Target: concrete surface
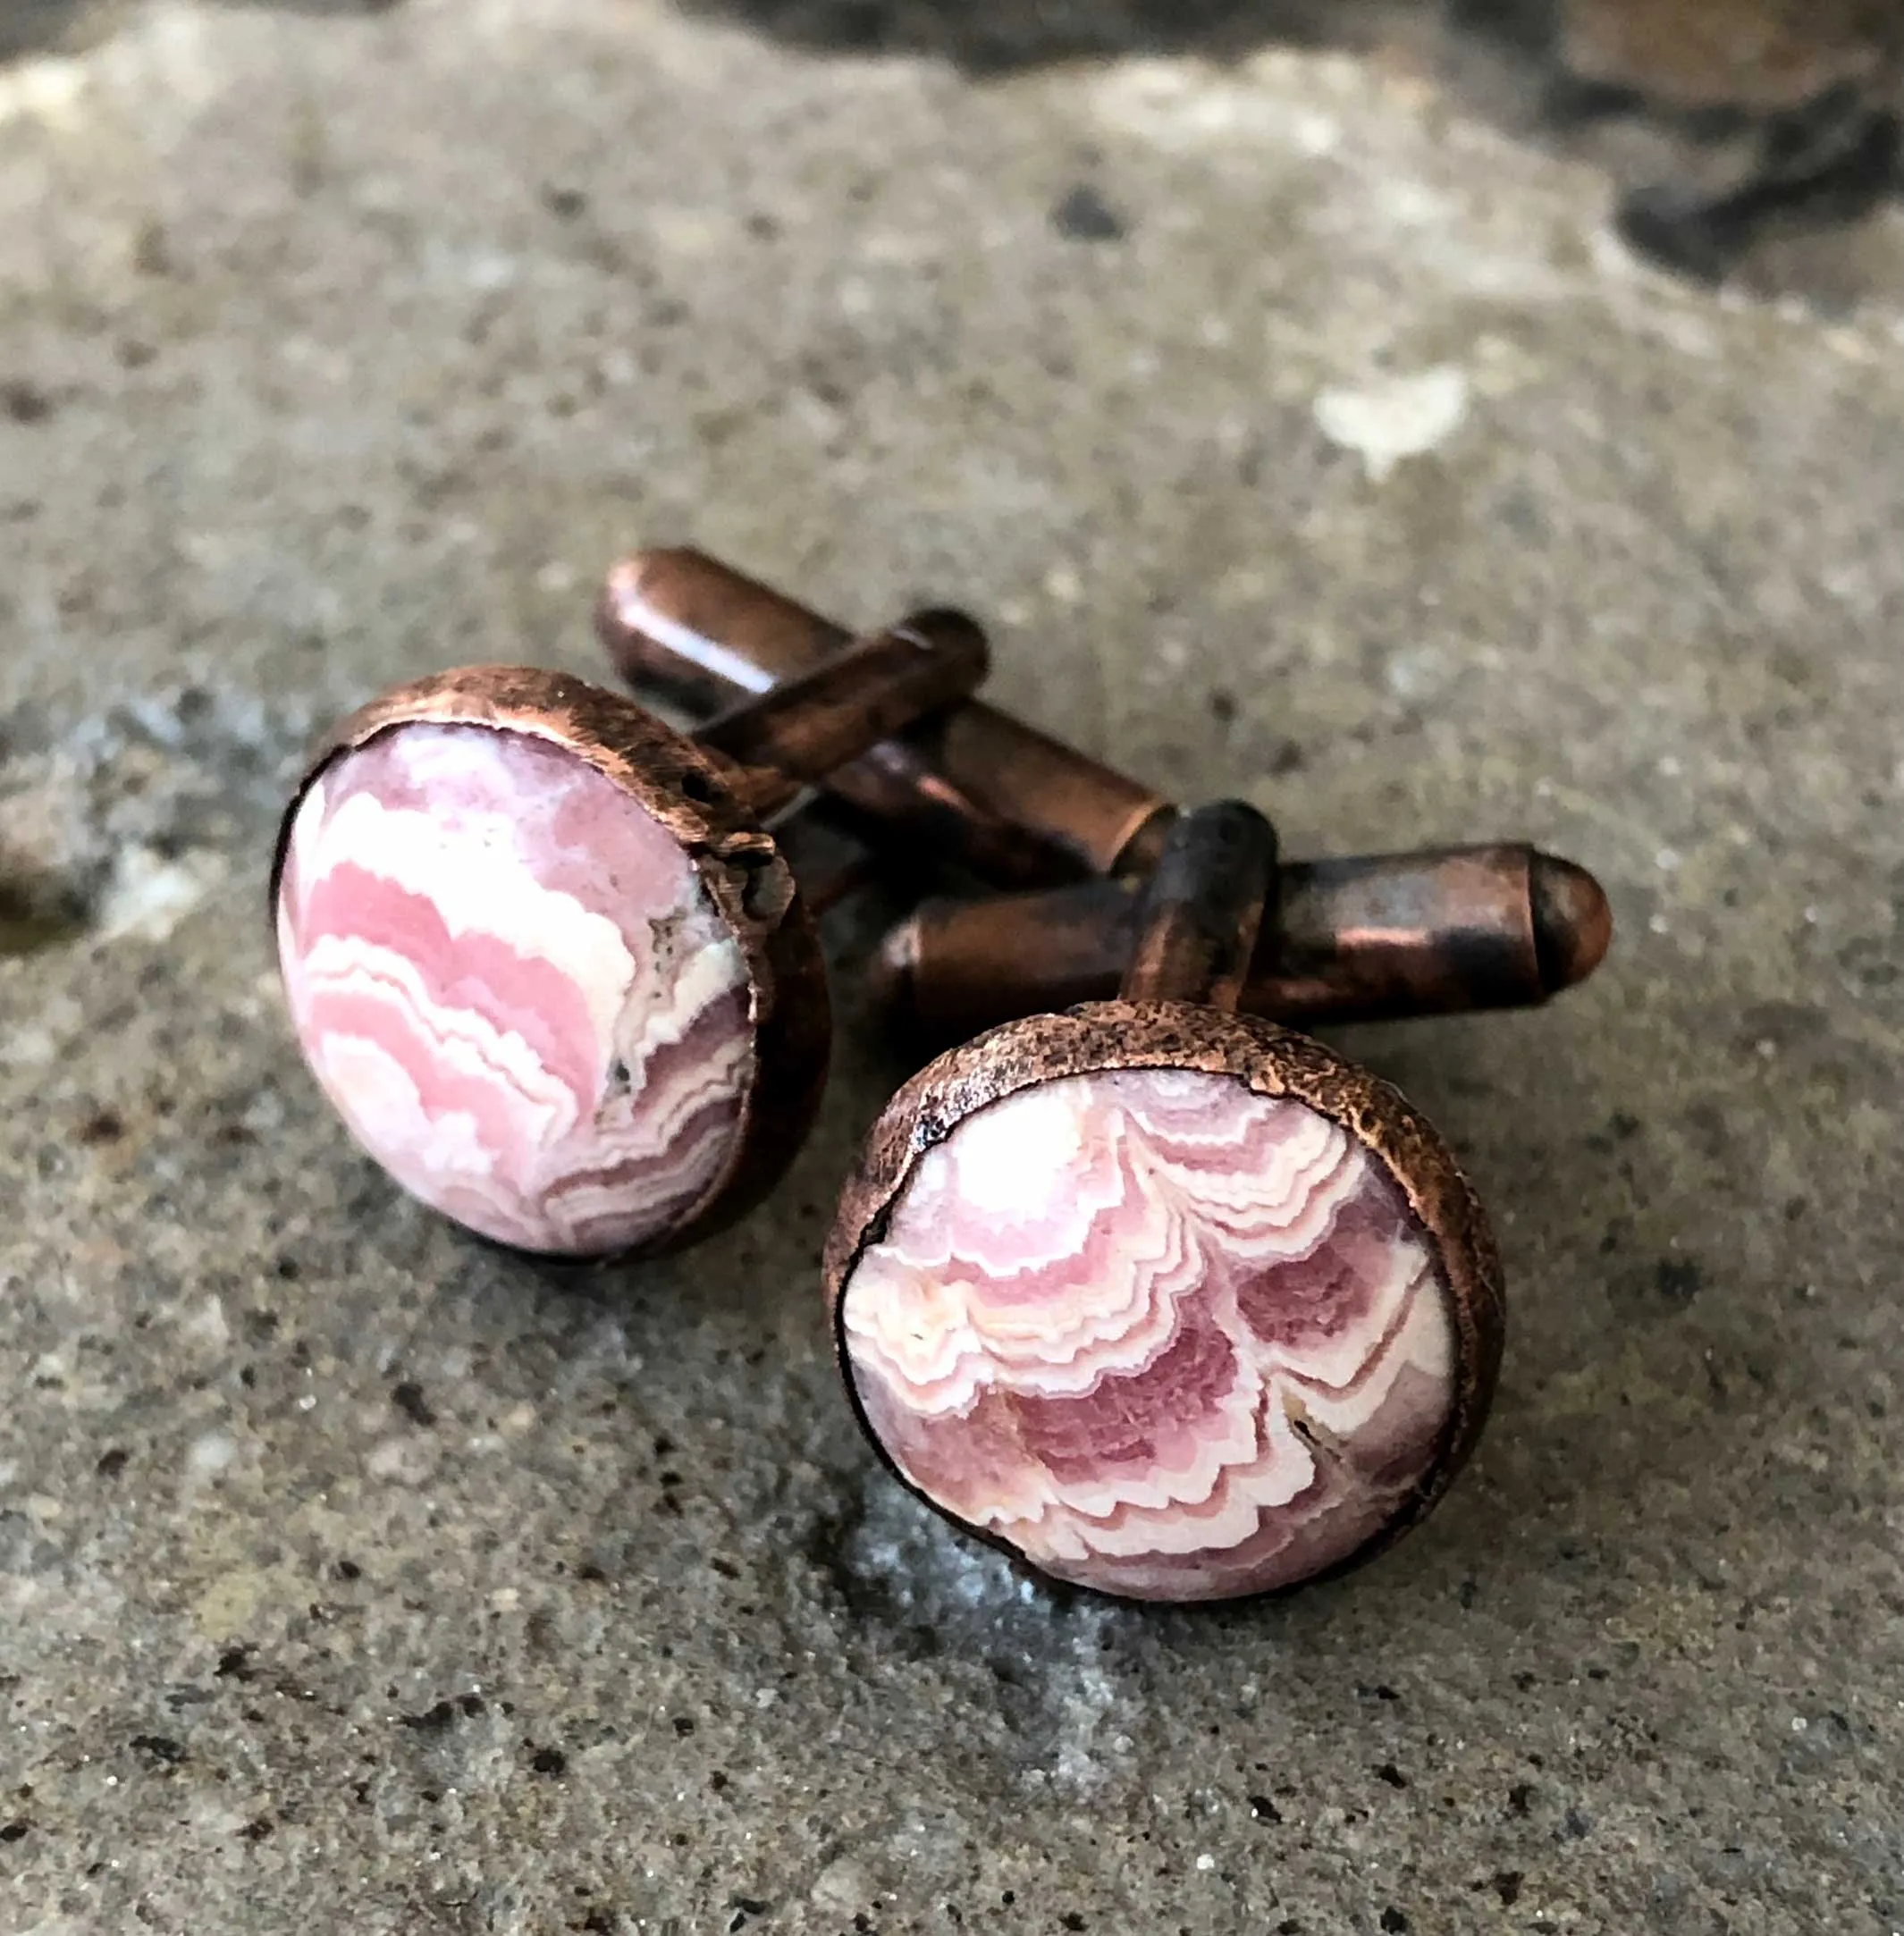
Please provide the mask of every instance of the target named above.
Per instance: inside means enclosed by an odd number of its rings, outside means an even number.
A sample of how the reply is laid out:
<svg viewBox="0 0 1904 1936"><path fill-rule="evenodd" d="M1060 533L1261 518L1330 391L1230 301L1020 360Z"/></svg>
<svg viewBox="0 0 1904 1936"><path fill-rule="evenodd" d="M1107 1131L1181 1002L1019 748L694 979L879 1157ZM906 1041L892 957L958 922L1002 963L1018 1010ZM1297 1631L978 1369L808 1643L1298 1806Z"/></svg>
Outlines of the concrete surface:
<svg viewBox="0 0 1904 1936"><path fill-rule="evenodd" d="M1398 59L1265 43L1226 69L1163 55L971 77L926 59L831 54L637 0L422 0L373 16L171 4L121 7L78 55L28 51L0 72L0 1929L284 1932L1889 1932L1904 1924L1904 1343L1897 1305L1904 874L1904 262L1894 214L1866 218L1852 293L1816 305L1704 293L1639 265L1608 232L1604 177L1475 117ZM1504 1396L1475 1469L1430 1526L1365 1574L1277 1604L1201 1615L1128 1611L1031 1589L910 1507L856 1443L829 1367L813 1266L845 1154L898 1071L855 1018L821 1134L768 1212L678 1263L591 1277L532 1268L459 1239L353 1157L286 1040L259 913L269 826L308 733L384 683L462 659L594 663L585 618L594 575L633 540L697 539L861 620L922 595L969 600L1001 625L1001 695L1185 792L1241 789L1277 813L1294 853L1524 832L1604 871L1622 932L1598 981L1545 1013L1345 1036L1439 1120L1498 1213L1515 1304Z"/></svg>

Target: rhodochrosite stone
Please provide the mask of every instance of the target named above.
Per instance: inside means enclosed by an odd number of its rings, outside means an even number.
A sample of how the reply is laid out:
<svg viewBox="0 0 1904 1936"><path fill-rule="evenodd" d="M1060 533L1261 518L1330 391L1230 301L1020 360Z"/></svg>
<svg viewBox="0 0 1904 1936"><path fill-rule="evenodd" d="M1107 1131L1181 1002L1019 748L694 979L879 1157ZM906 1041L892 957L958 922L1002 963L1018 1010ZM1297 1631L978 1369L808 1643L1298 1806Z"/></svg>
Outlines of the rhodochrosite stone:
<svg viewBox="0 0 1904 1936"><path fill-rule="evenodd" d="M1261 1097L1226 1074L1144 1068L1070 1076L1013 1093L975 1112L916 1162L880 1240L864 1251L843 1287L841 1316L849 1368L869 1423L905 1477L954 1517L1003 1539L1055 1578L1129 1596L1176 1600L1219 1598L1293 1584L1348 1558L1388 1524L1436 1466L1455 1402L1455 1334L1449 1293L1428 1239L1391 1174L1342 1127L1302 1102Z"/></svg>
<svg viewBox="0 0 1904 1936"><path fill-rule="evenodd" d="M290 831L276 911L280 955L293 1023L312 1068L360 1144L420 1199L489 1237L538 1251L598 1254L660 1238L693 1214L723 1174L739 1138L755 1062L745 954L678 841L622 790L577 756L527 733L473 725L415 723L391 728L331 762L306 791Z"/></svg>

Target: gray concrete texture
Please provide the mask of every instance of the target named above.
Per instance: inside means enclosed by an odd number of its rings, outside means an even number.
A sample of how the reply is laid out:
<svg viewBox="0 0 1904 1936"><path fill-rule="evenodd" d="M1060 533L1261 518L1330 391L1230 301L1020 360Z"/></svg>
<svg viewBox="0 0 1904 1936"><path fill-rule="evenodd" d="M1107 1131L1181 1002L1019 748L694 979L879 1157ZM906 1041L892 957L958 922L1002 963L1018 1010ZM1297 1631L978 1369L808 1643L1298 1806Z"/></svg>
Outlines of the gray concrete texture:
<svg viewBox="0 0 1904 1936"><path fill-rule="evenodd" d="M1404 45L1178 46L973 72L926 52L864 55L641 0L422 0L371 16L170 4L117 7L63 52L47 29L0 77L0 1927L9 1932L1878 1932L1904 1926L1904 1342L1897 1303L1904 877L1904 228L1882 206L1836 236L1810 301L1672 281L1615 239L1601 168L1474 110ZM813 1266L847 1155L902 1068L852 996L870 916L836 933L846 1032L822 1128L773 1204L734 1233L668 1264L577 1275L484 1250L404 1200L347 1145L289 1041L260 912L270 829L308 736L383 685L470 659L596 666L586 616L595 575L631 543L695 540L863 622L922 597L965 601L998 625L1001 699L1185 795L1238 790L1276 813L1294 854L1525 834L1588 861L1609 881L1621 936L1599 979L1543 1013L1344 1033L1438 1121L1496 1213L1513 1300L1504 1392L1478 1461L1431 1524L1365 1573L1265 1606L1147 1612L1037 1588L913 1507L857 1441L830 1368Z"/></svg>

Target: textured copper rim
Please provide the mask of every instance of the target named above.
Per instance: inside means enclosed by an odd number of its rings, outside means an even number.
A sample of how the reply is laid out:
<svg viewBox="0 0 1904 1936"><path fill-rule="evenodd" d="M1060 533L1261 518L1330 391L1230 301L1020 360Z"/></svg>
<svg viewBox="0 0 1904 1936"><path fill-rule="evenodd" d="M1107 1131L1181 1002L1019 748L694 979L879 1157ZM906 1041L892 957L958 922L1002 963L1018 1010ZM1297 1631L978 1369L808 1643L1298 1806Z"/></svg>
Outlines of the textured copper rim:
<svg viewBox="0 0 1904 1936"><path fill-rule="evenodd" d="M830 1014L823 954L789 865L746 807L746 770L700 746L631 702L566 674L535 668L482 666L456 669L394 688L341 720L322 742L293 792L281 822L270 877L267 919L275 923L280 881L294 818L308 787L333 762L387 731L418 723L478 726L541 737L589 764L644 809L680 843L744 951L754 1036L754 1069L732 1156L698 1203L671 1231L622 1256L659 1254L699 1241L737 1219L770 1191L804 1141L818 1110L830 1048Z"/></svg>
<svg viewBox="0 0 1904 1936"><path fill-rule="evenodd" d="M1444 1141L1397 1090L1314 1040L1260 1019L1186 1004L1101 1002L1006 1024L938 1058L900 1088L871 1132L844 1191L824 1254L823 1275L836 1358L856 1420L892 1476L939 1514L1036 1573L1039 1570L1009 1543L948 1512L906 1479L871 1427L853 1376L843 1326L844 1289L865 1250L882 1237L891 1212L920 1158L972 1115L1018 1091L1075 1075L1136 1068L1176 1068L1232 1076L1260 1095L1296 1100L1343 1126L1393 1175L1433 1245L1449 1286L1457 1346L1454 1404L1431 1474L1403 1511L1352 1555L1312 1578L1330 1578L1374 1557L1433 1511L1479 1440L1496 1383L1504 1334L1504 1300L1499 1255L1484 1210ZM1297 1590L1306 1582L1275 1589L1261 1598Z"/></svg>

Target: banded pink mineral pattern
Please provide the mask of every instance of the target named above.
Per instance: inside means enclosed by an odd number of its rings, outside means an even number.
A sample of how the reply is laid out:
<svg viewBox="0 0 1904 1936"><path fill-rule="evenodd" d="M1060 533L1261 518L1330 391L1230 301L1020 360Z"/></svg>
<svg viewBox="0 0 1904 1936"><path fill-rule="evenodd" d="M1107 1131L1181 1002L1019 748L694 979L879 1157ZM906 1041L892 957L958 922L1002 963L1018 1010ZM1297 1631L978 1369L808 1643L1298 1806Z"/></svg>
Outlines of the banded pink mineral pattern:
<svg viewBox="0 0 1904 1936"><path fill-rule="evenodd" d="M1209 1600L1291 1585L1347 1558L1391 1521L1435 1465L1454 1400L1454 1344L1450 1296L1428 1239L1392 1176L1338 1125L1300 1102L1263 1098L1220 1073L1149 1069L1075 1076L1021 1091L976 1112L918 1161L880 1242L866 1250L843 1288L842 1318L852 1376L869 1422L907 1479L956 1519L1002 1538L1053 1577L1140 1599Z"/></svg>
<svg viewBox="0 0 1904 1936"><path fill-rule="evenodd" d="M742 950L676 839L611 782L568 752L525 733L478 726L418 723L394 728L333 762L309 787L294 818L276 912L280 955L292 1020L308 1060L358 1142L417 1198L488 1237L538 1251L593 1255L659 1238L693 1212L722 1174L737 1139L754 1066L747 975Z"/></svg>

